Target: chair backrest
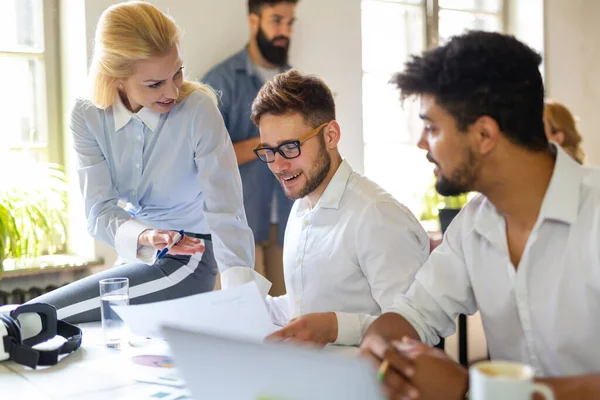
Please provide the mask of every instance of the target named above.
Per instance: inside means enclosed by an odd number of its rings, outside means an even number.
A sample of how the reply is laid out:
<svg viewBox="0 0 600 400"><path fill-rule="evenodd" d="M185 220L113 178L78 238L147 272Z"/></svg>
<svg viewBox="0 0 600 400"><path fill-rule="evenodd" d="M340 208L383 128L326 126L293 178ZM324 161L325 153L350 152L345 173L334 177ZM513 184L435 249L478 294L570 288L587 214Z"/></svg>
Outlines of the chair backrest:
<svg viewBox="0 0 600 400"><path fill-rule="evenodd" d="M442 235L445 232L452 221L460 211L461 209L446 208L444 209L440 209L439 212L439 218Z"/></svg>
<svg viewBox="0 0 600 400"><path fill-rule="evenodd" d="M462 314L458 318L458 326L457 330L458 338L458 355L459 361L463 366L468 367L468 349L467 326L467 316ZM446 231L453 219L457 216L461 209L454 209L451 208L447 209L439 209L439 217L442 234Z"/></svg>

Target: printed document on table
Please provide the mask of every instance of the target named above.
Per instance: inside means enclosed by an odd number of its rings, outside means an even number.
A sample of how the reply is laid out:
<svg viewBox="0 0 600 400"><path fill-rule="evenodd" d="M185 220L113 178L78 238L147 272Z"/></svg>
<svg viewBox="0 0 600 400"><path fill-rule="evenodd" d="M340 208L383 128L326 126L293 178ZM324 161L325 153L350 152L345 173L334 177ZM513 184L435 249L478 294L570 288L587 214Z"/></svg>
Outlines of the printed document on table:
<svg viewBox="0 0 600 400"><path fill-rule="evenodd" d="M134 334L149 337L162 337L161 327L165 325L175 326L194 331L243 339L262 341L266 336L281 328L272 323L266 304L255 282L251 282L223 290L214 291L166 301L138 305L120 306L113 306L115 310Z"/></svg>

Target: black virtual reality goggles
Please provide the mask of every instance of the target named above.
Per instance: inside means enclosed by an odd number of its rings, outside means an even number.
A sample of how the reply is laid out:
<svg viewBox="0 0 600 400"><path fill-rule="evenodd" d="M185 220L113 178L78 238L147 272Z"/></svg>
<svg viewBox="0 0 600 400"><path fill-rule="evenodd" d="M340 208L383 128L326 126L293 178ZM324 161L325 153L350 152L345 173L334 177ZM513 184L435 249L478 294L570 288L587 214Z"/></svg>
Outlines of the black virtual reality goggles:
<svg viewBox="0 0 600 400"><path fill-rule="evenodd" d="M38 366L50 366L58 363L60 355L73 352L80 347L82 339L82 332L80 328L61 320L57 320L57 312L54 306L44 303L35 303L23 305L12 305L0 307L0 361L9 360L35 369ZM64 337L66 340L59 348L51 350L37 350L32 347L53 338L57 335Z"/></svg>

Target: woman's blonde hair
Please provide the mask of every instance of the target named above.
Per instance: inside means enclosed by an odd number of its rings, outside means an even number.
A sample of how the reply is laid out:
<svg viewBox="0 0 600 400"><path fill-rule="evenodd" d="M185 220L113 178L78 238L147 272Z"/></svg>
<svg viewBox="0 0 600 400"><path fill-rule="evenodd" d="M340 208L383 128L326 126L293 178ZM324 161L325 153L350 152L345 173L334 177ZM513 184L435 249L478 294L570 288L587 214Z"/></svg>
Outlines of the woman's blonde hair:
<svg viewBox="0 0 600 400"><path fill-rule="evenodd" d="M576 125L576 121L574 117L567 107L560 103L548 99L545 103L543 118L548 124L552 133L563 132L564 136L564 140L562 146L574 159L580 163L583 163L585 155L581 147L582 138L577 129Z"/></svg>
<svg viewBox="0 0 600 400"><path fill-rule="evenodd" d="M90 77L91 88L90 99L93 104L103 109L113 105L117 92L118 80L129 77L134 73L136 61L147 60L153 57L163 56L180 44L181 32L173 19L160 11L157 7L142 1L132 1L117 4L108 8L102 13L97 26L95 36L94 51L90 67ZM195 90L201 91L209 95L216 104L216 97L214 91L207 85L197 82L184 80L179 90L179 98L175 101L180 102Z"/></svg>

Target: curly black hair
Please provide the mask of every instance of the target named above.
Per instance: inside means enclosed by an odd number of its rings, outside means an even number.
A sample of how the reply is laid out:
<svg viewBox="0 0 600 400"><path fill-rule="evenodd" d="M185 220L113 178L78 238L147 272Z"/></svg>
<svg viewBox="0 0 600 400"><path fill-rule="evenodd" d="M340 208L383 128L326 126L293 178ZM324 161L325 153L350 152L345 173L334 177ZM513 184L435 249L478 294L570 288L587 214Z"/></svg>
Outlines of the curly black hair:
<svg viewBox="0 0 600 400"><path fill-rule="evenodd" d="M402 100L414 95L427 94L434 96L437 103L456 119L458 130L464 131L481 116L489 116L497 122L501 131L511 142L532 150L541 150L547 148L548 144L543 125L544 93L543 81L539 69L542 57L529 47L512 36L498 33L479 31L472 31L465 34L452 37L445 45L429 50L418 56L414 56L406 63L404 71L394 75L391 82L396 84L400 90Z"/></svg>
<svg viewBox="0 0 600 400"><path fill-rule="evenodd" d="M248 10L249 14L255 14L260 15L264 5L273 6L277 5L277 4L285 2L295 4L300 0L248 0Z"/></svg>

